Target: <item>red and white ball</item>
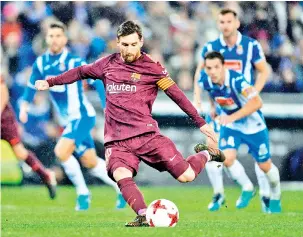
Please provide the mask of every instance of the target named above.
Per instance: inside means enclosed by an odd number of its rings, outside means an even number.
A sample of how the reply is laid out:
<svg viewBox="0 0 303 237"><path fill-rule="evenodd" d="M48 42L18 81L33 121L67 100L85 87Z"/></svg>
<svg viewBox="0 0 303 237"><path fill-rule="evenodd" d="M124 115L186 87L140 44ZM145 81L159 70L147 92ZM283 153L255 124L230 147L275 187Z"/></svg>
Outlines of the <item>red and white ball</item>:
<svg viewBox="0 0 303 237"><path fill-rule="evenodd" d="M155 200L148 206L146 214L146 217L150 227L175 227L179 219L179 212L177 206L172 202L168 200L164 199L158 199L156 200Z"/></svg>

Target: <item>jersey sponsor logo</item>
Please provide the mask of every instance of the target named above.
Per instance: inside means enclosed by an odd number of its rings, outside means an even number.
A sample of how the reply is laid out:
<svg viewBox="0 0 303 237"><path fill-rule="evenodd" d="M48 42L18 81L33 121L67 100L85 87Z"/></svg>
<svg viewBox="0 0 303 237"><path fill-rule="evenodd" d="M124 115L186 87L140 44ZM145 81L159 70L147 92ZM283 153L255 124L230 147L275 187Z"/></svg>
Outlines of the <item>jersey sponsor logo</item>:
<svg viewBox="0 0 303 237"><path fill-rule="evenodd" d="M141 74L136 73L132 73L131 78L132 81L135 82L139 81L141 78Z"/></svg>
<svg viewBox="0 0 303 237"><path fill-rule="evenodd" d="M113 83L111 84L106 84L106 91L110 94L116 94L126 92L136 92L137 88L135 85L123 84L125 83L121 84L117 84Z"/></svg>
<svg viewBox="0 0 303 237"><path fill-rule="evenodd" d="M229 110L233 110L239 107L237 105L235 102L232 98L228 97L230 98L222 97L215 97L215 101L223 108Z"/></svg>
<svg viewBox="0 0 303 237"><path fill-rule="evenodd" d="M233 70L239 73L243 72L242 71L243 66L242 65L242 61L240 60L234 60L226 59L224 64L227 69Z"/></svg>

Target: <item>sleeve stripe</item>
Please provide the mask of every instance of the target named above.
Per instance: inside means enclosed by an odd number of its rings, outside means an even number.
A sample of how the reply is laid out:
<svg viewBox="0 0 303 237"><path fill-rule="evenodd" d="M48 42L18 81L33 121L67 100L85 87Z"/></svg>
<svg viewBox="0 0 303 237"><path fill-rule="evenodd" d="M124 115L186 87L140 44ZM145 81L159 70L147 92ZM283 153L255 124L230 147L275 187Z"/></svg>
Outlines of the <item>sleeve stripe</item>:
<svg viewBox="0 0 303 237"><path fill-rule="evenodd" d="M157 82L158 87L163 90L167 90L169 87L175 84L175 82L170 78L164 77L166 78L163 78Z"/></svg>

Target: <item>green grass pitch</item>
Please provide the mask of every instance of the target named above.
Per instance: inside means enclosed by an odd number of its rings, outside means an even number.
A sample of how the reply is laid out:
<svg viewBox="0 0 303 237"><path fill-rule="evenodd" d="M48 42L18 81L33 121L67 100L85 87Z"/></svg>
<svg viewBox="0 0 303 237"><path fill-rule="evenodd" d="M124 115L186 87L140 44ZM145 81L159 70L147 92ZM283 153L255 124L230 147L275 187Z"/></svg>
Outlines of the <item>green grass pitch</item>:
<svg viewBox="0 0 303 237"><path fill-rule="evenodd" d="M283 213L274 215L262 214L258 194L253 200L248 208L241 210L235 209L235 202L241 190L231 187L226 188L227 204L219 212L211 213L207 210L207 205L211 198L212 193L211 188L183 185L176 187L146 187L142 188L147 203L159 198L168 199L176 203L180 212L180 220L175 228L125 228L124 223L133 219L135 215L131 209L114 210L115 198L115 192L110 187L102 186L95 186L90 188L92 193L92 206L87 212L74 212L76 194L74 188L61 186L58 189L58 197L54 200L50 200L44 187L40 186L2 187L1 196L2 196L1 211L2 222L1 227L1 236L35 237L68 236L96 236L101 237L112 236L116 237L129 236L177 236L193 236L197 237L204 236L230 236L234 237L243 236L263 237L290 236L298 237L303 235L303 191L283 191L282 203Z"/></svg>

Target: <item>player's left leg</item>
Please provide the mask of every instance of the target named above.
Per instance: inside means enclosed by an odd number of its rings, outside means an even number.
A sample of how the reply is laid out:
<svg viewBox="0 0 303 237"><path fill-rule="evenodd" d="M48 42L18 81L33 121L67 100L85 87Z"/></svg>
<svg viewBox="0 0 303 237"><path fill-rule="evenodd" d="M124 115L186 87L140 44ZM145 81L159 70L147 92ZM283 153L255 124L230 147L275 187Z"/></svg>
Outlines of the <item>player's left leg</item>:
<svg viewBox="0 0 303 237"><path fill-rule="evenodd" d="M281 197L280 178L279 171L277 167L272 163L271 159L270 159L266 161L258 164L260 168L260 169L264 171L269 181L271 190L271 193L269 205L269 209L270 213L280 213L281 211L281 200L280 202Z"/></svg>
<svg viewBox="0 0 303 237"><path fill-rule="evenodd" d="M104 160L98 157L97 157L92 137L88 137L81 145L84 146L85 144L87 148L81 157L80 161L83 166L89 169L90 169L90 174L95 177L101 180L108 185L114 188L117 194L116 208L118 209L125 208L126 204L126 202L123 197L118 186L113 180L109 178L106 168L106 164Z"/></svg>
<svg viewBox="0 0 303 237"><path fill-rule="evenodd" d="M237 159L237 151L241 143L242 139L242 133L225 127L221 127L220 134L219 148L222 150L226 158L225 163L224 161L225 170L230 178L232 178L235 182L241 186L242 190L241 196L237 199L236 206L238 208L244 208L248 206L251 200L254 195L254 187L251 181L247 175L244 168L241 163Z"/></svg>
<svg viewBox="0 0 303 237"><path fill-rule="evenodd" d="M249 135L246 137L245 141L248 145L250 150L249 151L252 155L258 164L259 168L264 172L267 178L270 185L270 192L271 190L269 205L266 210L273 213L277 213L281 212L281 204L280 199L281 195L280 182L280 177L278 168L273 164L270 158L271 157L270 153L269 140L268 130L264 128L264 130L259 132L255 134ZM263 198L261 201L263 202Z"/></svg>
<svg viewBox="0 0 303 237"><path fill-rule="evenodd" d="M271 194L269 181L267 176L263 170L261 170L257 162L255 162L255 172L257 177L259 188L259 194L261 201L262 210L263 212L267 213L271 210L269 210L270 198L270 194Z"/></svg>

